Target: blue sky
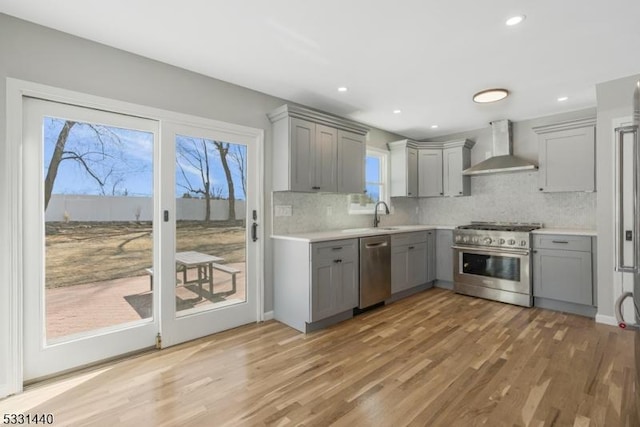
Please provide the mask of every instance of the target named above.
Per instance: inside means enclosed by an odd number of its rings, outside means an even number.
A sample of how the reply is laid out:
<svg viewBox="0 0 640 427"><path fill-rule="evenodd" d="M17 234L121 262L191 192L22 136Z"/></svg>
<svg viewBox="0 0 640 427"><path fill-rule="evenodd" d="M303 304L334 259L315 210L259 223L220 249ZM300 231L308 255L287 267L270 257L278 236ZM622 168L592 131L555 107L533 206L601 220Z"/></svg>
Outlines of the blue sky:
<svg viewBox="0 0 640 427"><path fill-rule="evenodd" d="M64 150L79 154L95 174L105 183L102 187L78 161L70 159L61 162L54 185L53 194L119 195L140 196L151 196L153 192L153 134L146 132L99 125L92 127L83 122L72 127ZM199 170L177 155L176 176L176 197L182 197L188 180L193 188L202 188L202 181ZM210 169L210 179L213 188L216 188L223 198L229 197L227 183L218 151L211 141L207 141ZM43 124L44 136L44 166L43 177L46 175L54 150L57 139L64 124L64 120L46 117ZM244 199L240 172L232 159L228 158L237 199ZM177 144L187 144L192 141L186 137L178 137ZM239 149L246 153L245 147L236 145L231 149ZM180 165L185 173L182 175Z"/></svg>

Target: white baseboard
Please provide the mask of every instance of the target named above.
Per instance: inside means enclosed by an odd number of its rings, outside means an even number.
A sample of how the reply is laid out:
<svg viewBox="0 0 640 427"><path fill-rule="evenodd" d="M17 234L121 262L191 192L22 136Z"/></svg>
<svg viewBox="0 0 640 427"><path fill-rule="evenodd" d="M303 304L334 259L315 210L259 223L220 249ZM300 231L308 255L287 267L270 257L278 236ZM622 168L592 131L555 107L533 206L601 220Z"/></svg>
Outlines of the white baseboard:
<svg viewBox="0 0 640 427"><path fill-rule="evenodd" d="M597 324L598 323L615 326L618 326L618 323L615 317L606 315L596 314L595 320Z"/></svg>
<svg viewBox="0 0 640 427"><path fill-rule="evenodd" d="M264 321L271 320L274 318L274 311L264 312L263 317Z"/></svg>

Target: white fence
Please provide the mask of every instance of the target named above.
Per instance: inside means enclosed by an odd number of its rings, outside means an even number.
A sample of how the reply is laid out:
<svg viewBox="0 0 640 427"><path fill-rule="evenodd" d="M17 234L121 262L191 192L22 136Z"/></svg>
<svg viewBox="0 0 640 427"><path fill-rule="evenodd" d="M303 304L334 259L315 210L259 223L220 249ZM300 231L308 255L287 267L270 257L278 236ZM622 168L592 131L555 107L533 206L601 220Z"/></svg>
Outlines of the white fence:
<svg viewBox="0 0 640 427"><path fill-rule="evenodd" d="M149 197L108 196L70 195L52 195L45 216L45 221L106 221L152 221L153 209L153 199ZM205 214L205 200L199 199L177 198L176 203L176 219L181 220L204 220ZM210 220L228 220L228 200L210 200L211 210ZM245 215L245 200L235 200L236 219L243 219Z"/></svg>

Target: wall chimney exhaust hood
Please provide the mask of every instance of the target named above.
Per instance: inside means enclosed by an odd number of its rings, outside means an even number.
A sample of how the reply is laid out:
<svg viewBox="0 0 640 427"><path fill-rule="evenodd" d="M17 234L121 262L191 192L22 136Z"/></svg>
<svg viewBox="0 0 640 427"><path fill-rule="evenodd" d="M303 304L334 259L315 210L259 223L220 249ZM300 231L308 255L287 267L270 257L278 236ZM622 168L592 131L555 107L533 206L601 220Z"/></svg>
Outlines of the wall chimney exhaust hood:
<svg viewBox="0 0 640 427"><path fill-rule="evenodd" d="M463 175L475 175L499 173L533 170L539 169L537 165L527 160L517 157L513 155L512 126L511 120L505 120L491 121L493 136L493 156L463 171Z"/></svg>

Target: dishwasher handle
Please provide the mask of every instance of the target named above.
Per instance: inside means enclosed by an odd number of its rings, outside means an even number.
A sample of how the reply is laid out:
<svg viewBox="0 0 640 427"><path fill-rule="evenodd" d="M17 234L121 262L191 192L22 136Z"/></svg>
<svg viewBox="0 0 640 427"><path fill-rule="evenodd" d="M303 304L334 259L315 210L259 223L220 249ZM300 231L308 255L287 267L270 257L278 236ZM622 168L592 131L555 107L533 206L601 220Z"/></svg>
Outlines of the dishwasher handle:
<svg viewBox="0 0 640 427"><path fill-rule="evenodd" d="M384 247L388 246L388 242L384 241L386 242L370 243L365 244L365 248L368 249L376 248L380 247Z"/></svg>

